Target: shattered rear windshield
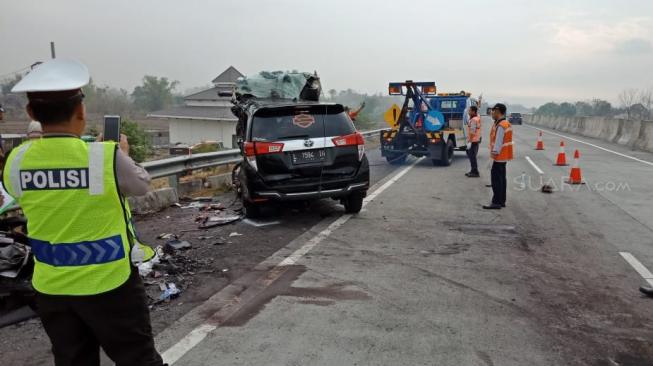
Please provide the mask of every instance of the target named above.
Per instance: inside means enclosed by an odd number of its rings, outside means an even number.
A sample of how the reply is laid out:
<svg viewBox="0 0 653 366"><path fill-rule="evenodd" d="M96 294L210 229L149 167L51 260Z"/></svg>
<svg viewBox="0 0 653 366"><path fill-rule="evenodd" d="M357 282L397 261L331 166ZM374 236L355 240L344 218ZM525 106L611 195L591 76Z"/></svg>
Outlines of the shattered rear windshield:
<svg viewBox="0 0 653 366"><path fill-rule="evenodd" d="M273 141L293 139L298 139L342 136L352 134L356 131L355 127L345 112L341 108L327 108L324 106L317 106L306 109L288 108L262 110L255 115L252 122L251 135L251 141Z"/></svg>

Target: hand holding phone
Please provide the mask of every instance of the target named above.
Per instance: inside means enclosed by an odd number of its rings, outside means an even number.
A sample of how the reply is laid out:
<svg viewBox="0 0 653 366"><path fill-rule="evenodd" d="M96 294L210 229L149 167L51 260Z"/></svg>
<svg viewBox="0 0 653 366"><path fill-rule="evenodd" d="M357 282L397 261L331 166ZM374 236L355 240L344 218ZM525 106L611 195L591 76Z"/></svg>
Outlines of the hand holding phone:
<svg viewBox="0 0 653 366"><path fill-rule="evenodd" d="M103 135L104 141L120 142L121 118L120 116L112 115L105 115L104 118L104 131Z"/></svg>

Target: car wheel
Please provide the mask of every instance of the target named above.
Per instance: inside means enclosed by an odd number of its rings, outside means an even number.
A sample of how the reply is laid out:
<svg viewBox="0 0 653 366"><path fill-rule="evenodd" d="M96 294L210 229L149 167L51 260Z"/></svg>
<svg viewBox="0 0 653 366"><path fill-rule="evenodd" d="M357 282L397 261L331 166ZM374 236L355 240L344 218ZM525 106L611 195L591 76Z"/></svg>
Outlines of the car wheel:
<svg viewBox="0 0 653 366"><path fill-rule="evenodd" d="M363 207L364 194L360 193L351 193L344 201L345 212L351 214L359 213Z"/></svg>
<svg viewBox="0 0 653 366"><path fill-rule="evenodd" d="M242 201L243 213L246 218L257 218L261 216L261 209L260 205L258 205L247 200L243 198Z"/></svg>

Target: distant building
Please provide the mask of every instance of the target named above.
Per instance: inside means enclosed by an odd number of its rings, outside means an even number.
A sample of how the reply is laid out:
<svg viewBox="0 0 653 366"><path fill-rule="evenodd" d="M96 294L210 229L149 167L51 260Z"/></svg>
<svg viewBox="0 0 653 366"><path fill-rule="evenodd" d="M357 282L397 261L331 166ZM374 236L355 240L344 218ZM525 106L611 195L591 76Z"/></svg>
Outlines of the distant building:
<svg viewBox="0 0 653 366"><path fill-rule="evenodd" d="M225 148L232 148L232 141L237 120L231 112L230 94L238 78L244 75L232 66L212 80L214 86L209 89L184 97L184 105L150 113L147 117L169 120L170 144L182 143L190 145L205 141L217 141L222 142ZM220 97L220 91L224 96Z"/></svg>

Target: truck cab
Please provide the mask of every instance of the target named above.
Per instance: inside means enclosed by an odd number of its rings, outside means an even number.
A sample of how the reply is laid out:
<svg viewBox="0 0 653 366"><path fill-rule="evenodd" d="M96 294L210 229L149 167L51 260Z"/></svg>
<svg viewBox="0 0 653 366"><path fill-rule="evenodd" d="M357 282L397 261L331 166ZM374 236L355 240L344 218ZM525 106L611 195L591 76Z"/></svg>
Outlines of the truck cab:
<svg viewBox="0 0 653 366"><path fill-rule="evenodd" d="M466 150L466 126L468 122L468 110L470 106L478 104L476 100L471 98L471 94L463 91L458 93L436 93L435 83L407 81L403 83L389 83L390 95L400 95L405 96L405 101L396 121L390 130L381 131L381 146L382 154L390 164L398 164L403 163L408 155L429 157L435 165L446 166L452 164L454 150Z"/></svg>

